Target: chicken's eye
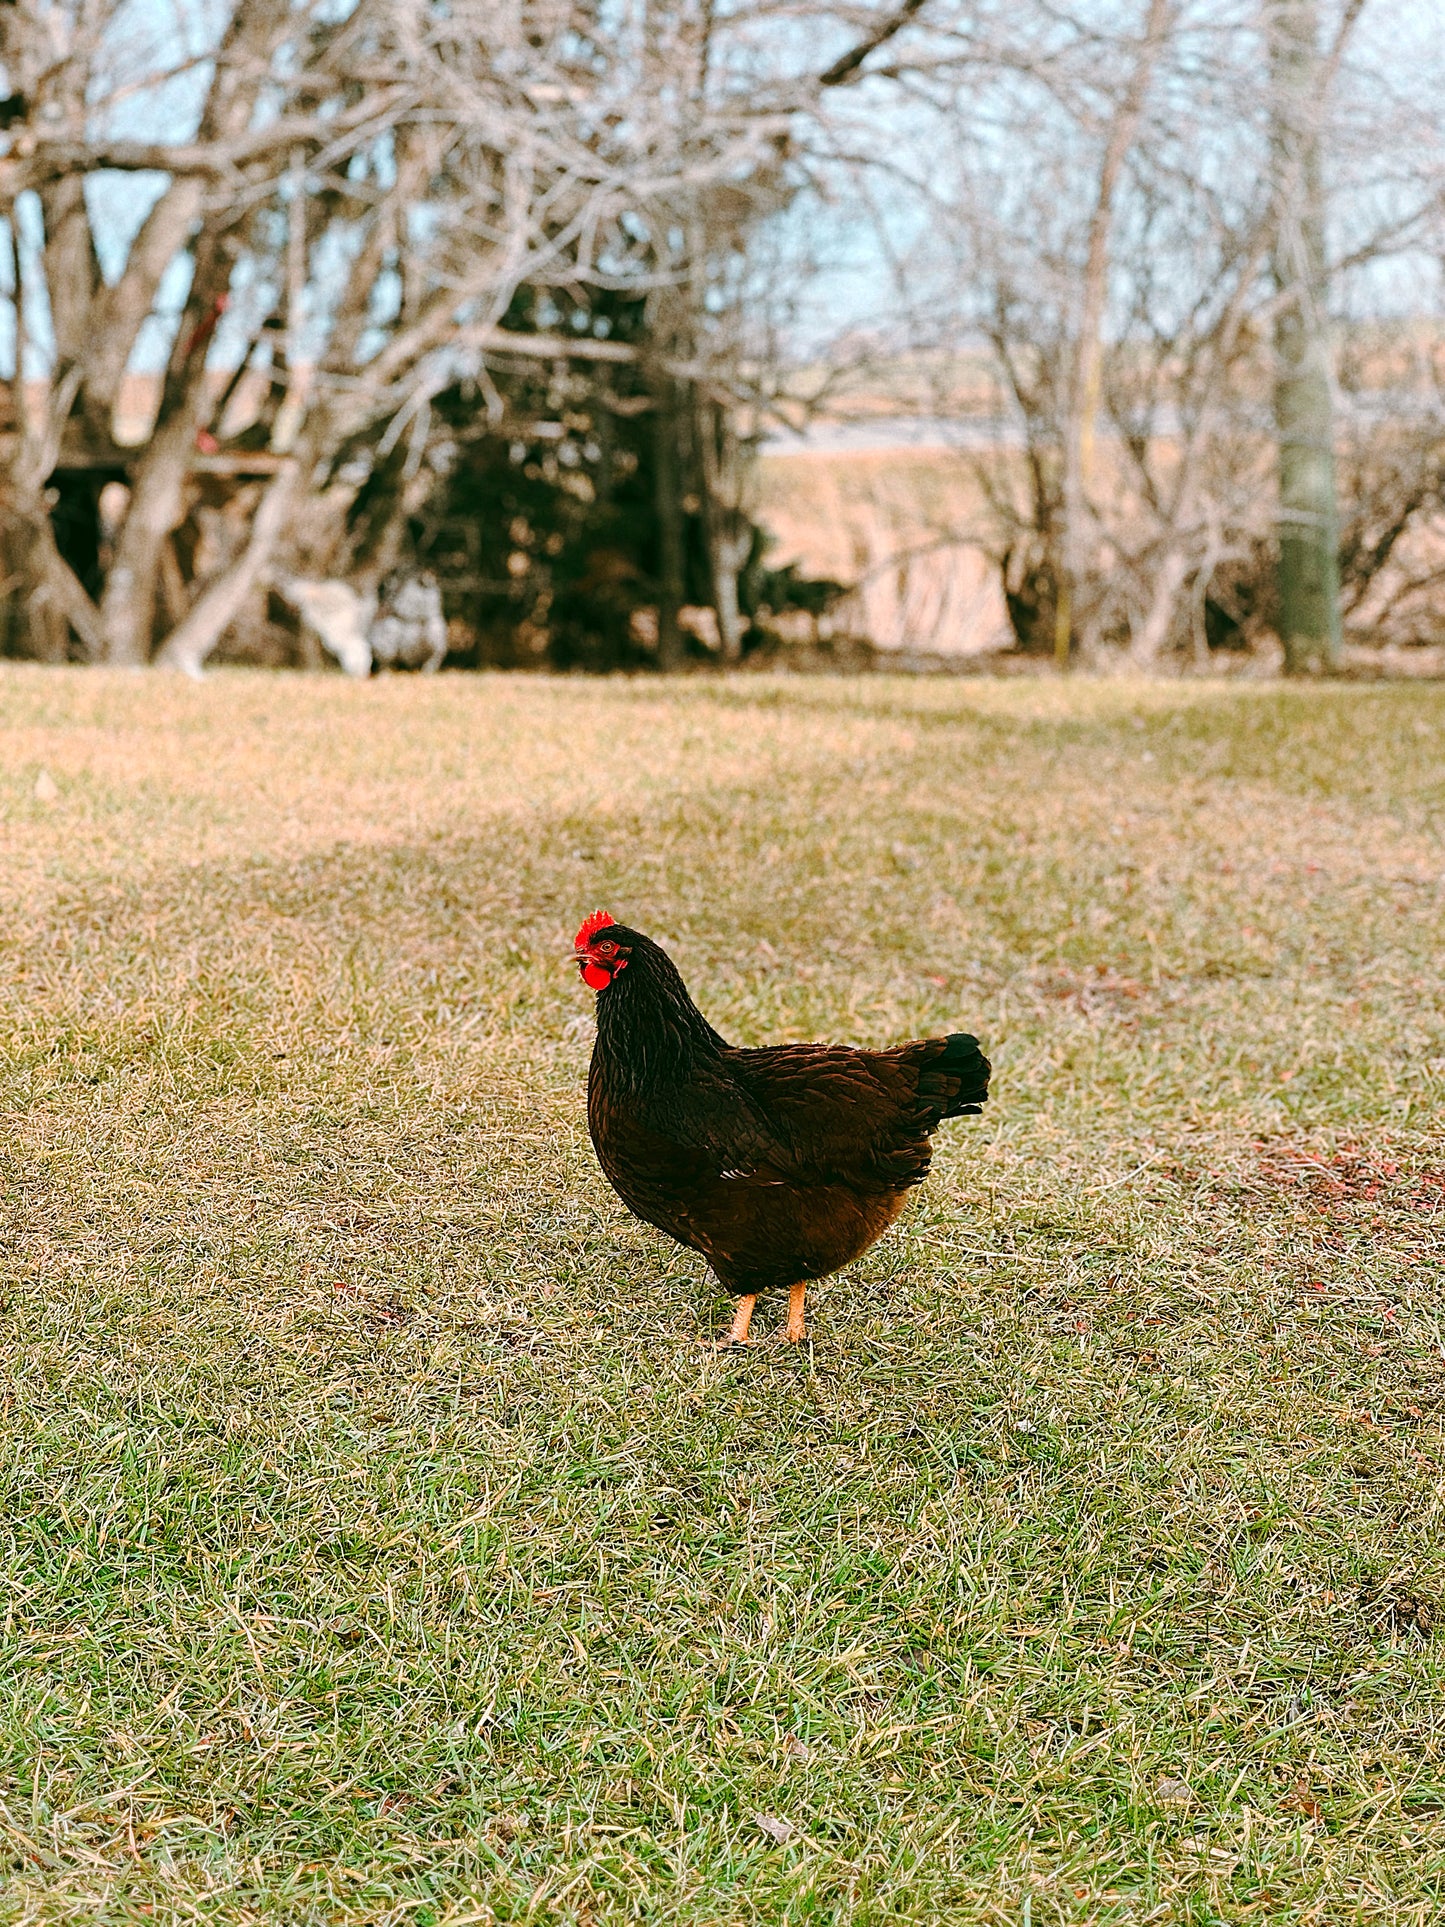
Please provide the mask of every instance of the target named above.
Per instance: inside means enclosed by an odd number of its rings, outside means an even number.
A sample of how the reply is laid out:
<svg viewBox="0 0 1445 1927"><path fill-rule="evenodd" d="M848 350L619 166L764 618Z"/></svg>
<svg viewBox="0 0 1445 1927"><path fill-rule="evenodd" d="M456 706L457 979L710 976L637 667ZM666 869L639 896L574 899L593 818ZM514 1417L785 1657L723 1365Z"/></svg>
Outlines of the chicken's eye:
<svg viewBox="0 0 1445 1927"><path fill-rule="evenodd" d="M595 953L601 956L611 956L617 954L617 945L609 940L605 940L593 946Z"/></svg>

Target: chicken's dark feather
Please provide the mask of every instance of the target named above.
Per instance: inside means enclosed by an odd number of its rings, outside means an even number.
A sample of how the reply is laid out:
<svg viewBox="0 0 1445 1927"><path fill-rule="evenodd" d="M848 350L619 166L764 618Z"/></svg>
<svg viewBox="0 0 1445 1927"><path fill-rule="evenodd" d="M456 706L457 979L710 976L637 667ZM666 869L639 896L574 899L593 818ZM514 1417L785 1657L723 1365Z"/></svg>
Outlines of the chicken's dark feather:
<svg viewBox="0 0 1445 1927"><path fill-rule="evenodd" d="M908 1189L922 1181L931 1165L931 1134L945 1117L978 1113L987 1096L989 1067L973 1037L959 1033L875 1052L819 1043L743 1049L729 1045L700 1017L667 954L638 933L615 926L607 934L628 948L628 968L599 994L598 1036L589 1083L589 1126L604 1172L632 1211L707 1255L725 1286L741 1293L826 1275L864 1250L897 1214Z"/></svg>

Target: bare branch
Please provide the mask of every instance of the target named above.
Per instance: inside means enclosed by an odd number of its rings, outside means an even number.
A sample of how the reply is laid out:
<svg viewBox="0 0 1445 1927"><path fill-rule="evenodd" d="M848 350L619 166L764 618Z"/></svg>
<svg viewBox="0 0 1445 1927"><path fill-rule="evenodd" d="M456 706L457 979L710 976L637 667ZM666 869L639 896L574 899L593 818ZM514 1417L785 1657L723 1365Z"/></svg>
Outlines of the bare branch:
<svg viewBox="0 0 1445 1927"><path fill-rule="evenodd" d="M892 15L886 17L873 32L834 62L819 78L819 87L832 88L849 84L857 79L870 55L896 37L909 23L920 15L928 0L906 0Z"/></svg>

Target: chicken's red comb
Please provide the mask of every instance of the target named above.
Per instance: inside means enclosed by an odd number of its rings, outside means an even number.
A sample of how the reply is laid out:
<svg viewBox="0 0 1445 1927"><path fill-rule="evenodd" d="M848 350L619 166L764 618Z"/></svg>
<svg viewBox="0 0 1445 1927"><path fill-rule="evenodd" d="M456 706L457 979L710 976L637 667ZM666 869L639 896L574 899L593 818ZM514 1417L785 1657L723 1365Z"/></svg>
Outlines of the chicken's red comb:
<svg viewBox="0 0 1445 1927"><path fill-rule="evenodd" d="M586 946L599 931L613 925L615 920L609 913L599 910L591 914L580 927L574 940L574 947L580 949Z"/></svg>

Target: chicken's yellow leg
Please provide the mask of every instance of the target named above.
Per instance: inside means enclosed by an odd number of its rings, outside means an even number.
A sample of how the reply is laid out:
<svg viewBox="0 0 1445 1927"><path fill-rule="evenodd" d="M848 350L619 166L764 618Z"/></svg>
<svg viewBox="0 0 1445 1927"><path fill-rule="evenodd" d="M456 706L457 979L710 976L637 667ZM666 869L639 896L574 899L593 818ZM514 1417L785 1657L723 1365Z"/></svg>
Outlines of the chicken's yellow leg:
<svg viewBox="0 0 1445 1927"><path fill-rule="evenodd" d="M788 1341L794 1343L802 1342L806 1335L805 1329L804 1306L806 1290L806 1282L801 1282L793 1285L790 1289L788 1315L785 1336Z"/></svg>
<svg viewBox="0 0 1445 1927"><path fill-rule="evenodd" d="M733 1323L725 1340L721 1341L722 1347L733 1345L745 1345L752 1342L749 1337L750 1326L756 1302L756 1294L739 1296Z"/></svg>

